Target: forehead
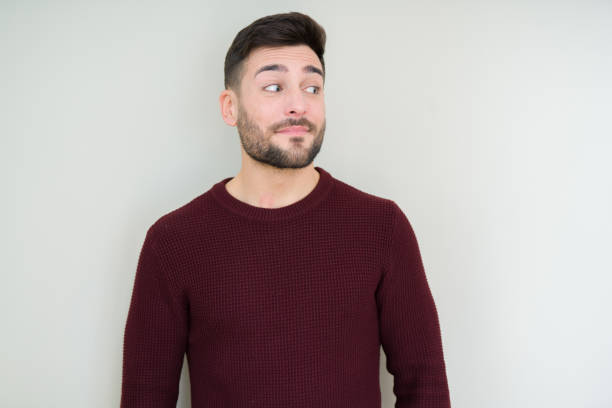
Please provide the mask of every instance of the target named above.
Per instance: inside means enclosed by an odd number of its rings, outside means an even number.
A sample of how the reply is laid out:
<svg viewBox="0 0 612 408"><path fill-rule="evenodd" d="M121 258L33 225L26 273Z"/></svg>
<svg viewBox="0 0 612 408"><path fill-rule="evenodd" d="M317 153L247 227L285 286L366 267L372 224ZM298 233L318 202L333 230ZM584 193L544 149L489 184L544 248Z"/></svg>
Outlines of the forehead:
<svg viewBox="0 0 612 408"><path fill-rule="evenodd" d="M247 72L253 72L262 66L275 63L287 65L295 64L299 66L308 65L313 65L321 69L323 68L318 57L314 51L308 45L296 45L294 46L266 47L256 48L250 53L246 61Z"/></svg>

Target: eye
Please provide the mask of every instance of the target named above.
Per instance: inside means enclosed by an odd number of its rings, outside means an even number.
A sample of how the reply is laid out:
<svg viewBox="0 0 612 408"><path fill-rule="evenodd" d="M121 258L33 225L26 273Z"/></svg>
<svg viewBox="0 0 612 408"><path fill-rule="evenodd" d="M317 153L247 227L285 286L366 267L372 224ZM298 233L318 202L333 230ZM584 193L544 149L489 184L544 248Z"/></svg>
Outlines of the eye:
<svg viewBox="0 0 612 408"><path fill-rule="evenodd" d="M271 87L278 87L280 88L278 84L273 84L266 86L264 89L266 90Z"/></svg>
<svg viewBox="0 0 612 408"><path fill-rule="evenodd" d="M307 87L307 89L312 88L314 89L313 94L317 94L320 93L320 87L318 86L311 86Z"/></svg>

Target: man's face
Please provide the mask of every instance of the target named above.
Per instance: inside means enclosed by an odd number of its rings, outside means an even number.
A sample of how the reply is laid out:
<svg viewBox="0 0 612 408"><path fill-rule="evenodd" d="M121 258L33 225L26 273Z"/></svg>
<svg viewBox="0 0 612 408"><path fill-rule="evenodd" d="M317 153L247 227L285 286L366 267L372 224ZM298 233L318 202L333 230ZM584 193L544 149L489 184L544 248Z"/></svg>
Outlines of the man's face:
<svg viewBox="0 0 612 408"><path fill-rule="evenodd" d="M305 45L270 47L255 49L245 61L246 65L242 79L238 104L236 124L244 151L255 160L279 168L302 168L307 166L314 160L322 145L326 125L323 87L322 66L319 59L312 49Z"/></svg>

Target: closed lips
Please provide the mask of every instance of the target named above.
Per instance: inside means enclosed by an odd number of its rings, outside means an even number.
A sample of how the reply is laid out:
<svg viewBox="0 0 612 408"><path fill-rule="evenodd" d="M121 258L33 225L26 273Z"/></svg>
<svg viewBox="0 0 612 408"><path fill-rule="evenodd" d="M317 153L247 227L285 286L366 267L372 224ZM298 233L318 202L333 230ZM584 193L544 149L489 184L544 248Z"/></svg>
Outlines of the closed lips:
<svg viewBox="0 0 612 408"><path fill-rule="evenodd" d="M305 132L309 129L303 126L290 126L292 127L287 127L279 130L279 132Z"/></svg>

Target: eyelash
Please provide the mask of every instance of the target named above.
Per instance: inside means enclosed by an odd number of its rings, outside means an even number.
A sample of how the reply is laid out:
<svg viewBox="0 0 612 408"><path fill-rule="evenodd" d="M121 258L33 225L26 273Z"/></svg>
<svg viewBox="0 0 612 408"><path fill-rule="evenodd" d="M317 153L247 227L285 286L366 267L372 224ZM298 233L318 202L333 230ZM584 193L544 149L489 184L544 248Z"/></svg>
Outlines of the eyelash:
<svg viewBox="0 0 612 408"><path fill-rule="evenodd" d="M320 93L321 87L317 86L310 86L306 88L310 88L312 87L316 89L316 92L311 94L314 94L312 95L318 94ZM269 87L274 85L279 87L280 89L280 85L276 84L271 84L264 87L264 90Z"/></svg>

